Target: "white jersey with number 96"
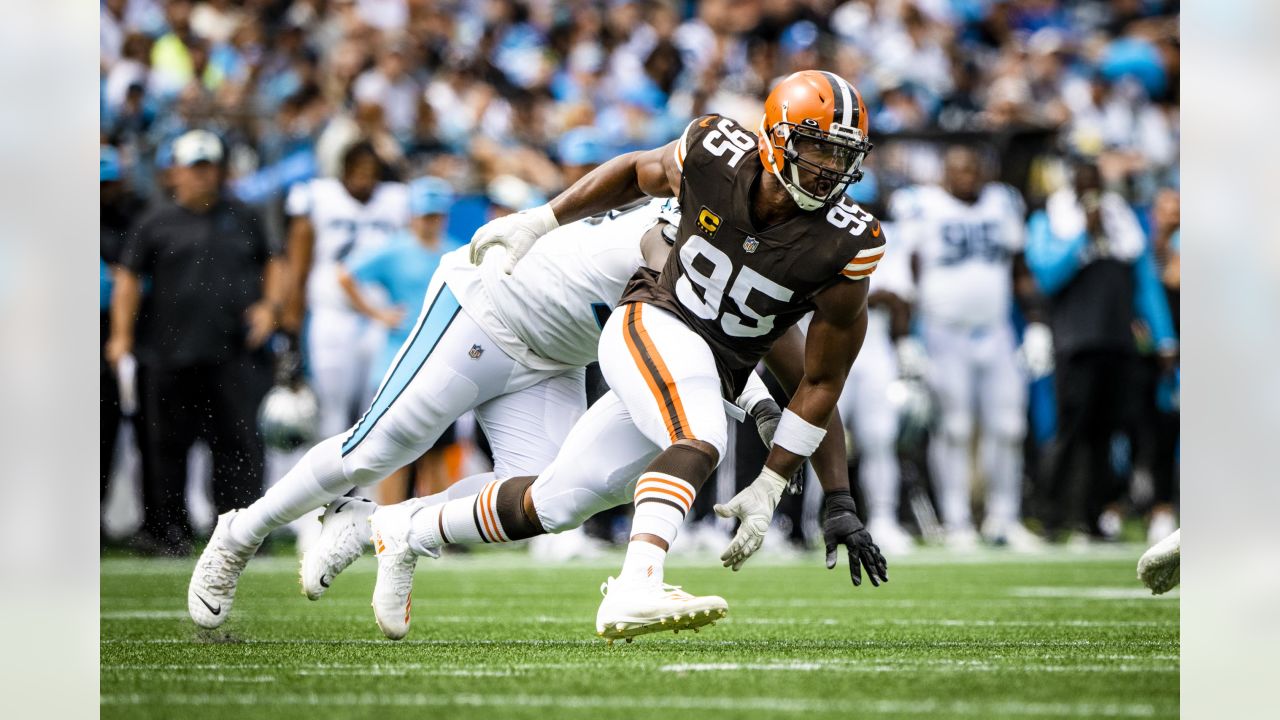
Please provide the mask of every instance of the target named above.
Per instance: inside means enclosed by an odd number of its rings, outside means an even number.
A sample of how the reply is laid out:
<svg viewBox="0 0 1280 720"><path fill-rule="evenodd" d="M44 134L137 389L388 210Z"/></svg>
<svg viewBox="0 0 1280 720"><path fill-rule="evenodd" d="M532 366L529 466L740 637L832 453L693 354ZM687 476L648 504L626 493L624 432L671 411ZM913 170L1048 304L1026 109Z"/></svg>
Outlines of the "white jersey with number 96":
<svg viewBox="0 0 1280 720"><path fill-rule="evenodd" d="M954 325L981 327L1008 320L1012 298L1012 258L1024 246L1024 206L1018 193L1009 186L998 183L988 183L973 204L964 203L938 186L909 187L895 193L890 202L890 209L904 252L917 255L919 266L918 291L922 315L929 319Z"/></svg>

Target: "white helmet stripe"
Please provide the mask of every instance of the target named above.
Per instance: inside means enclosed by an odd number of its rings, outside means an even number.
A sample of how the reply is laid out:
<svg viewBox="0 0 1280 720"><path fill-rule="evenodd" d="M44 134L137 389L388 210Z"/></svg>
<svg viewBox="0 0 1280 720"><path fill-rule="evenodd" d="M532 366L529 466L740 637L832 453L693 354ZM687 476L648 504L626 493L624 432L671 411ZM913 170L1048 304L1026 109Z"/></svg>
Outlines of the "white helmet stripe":
<svg viewBox="0 0 1280 720"><path fill-rule="evenodd" d="M823 71L824 74L838 96L837 103L837 113L834 120L838 123L856 128L858 119L854 116L856 111L853 104L853 93L847 82L842 78L832 73Z"/></svg>

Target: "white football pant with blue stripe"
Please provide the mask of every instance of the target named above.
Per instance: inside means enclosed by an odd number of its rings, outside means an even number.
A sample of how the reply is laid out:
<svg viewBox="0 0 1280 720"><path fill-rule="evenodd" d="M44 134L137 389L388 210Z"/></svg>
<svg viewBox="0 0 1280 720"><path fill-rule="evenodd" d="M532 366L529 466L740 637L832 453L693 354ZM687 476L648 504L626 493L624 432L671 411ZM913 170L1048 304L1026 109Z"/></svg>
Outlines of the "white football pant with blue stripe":
<svg viewBox="0 0 1280 720"><path fill-rule="evenodd" d="M570 428L585 410L585 369L535 370L514 360L489 338L482 327L465 311L438 272L415 329L389 369L369 409L350 430L320 442L264 496L237 516L231 528L234 539L246 545L255 545L270 532L350 491L353 487L371 485L423 455L457 417L472 410L494 450L496 477L536 475L553 460Z"/></svg>

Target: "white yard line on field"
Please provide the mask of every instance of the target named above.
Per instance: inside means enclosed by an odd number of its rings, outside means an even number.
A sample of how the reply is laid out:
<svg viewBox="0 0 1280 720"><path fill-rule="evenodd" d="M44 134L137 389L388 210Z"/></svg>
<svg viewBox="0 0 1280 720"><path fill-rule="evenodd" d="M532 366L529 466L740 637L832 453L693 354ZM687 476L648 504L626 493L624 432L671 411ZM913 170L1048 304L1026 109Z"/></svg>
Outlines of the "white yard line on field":
<svg viewBox="0 0 1280 720"><path fill-rule="evenodd" d="M551 695L334 693L210 694L160 693L156 694L102 694L101 705L249 706L386 707L390 706L411 707L468 706L473 707L538 707L560 709L602 710L623 707L658 710L668 709L804 713L844 711L858 715L875 714L885 715L926 714L985 717L1000 714L1017 714L1051 717L1150 717L1156 714L1155 705L1140 703L1052 703L1005 701L988 703L978 702L949 702L925 700L860 700L856 703L762 697L716 696L711 697Z"/></svg>
<svg viewBox="0 0 1280 720"><path fill-rule="evenodd" d="M1015 672L1038 673L1179 673L1177 665L1124 665L1102 664L1078 665L1044 665L1024 660L1005 663L993 663L980 660L931 659L914 661L874 660L825 660L740 663L686 663L666 665L657 668L663 672L686 673L696 672L789 671L807 672L836 670L855 673L886 673L919 672L961 674L1008 673Z"/></svg>
<svg viewBox="0 0 1280 720"><path fill-rule="evenodd" d="M1177 600L1181 596L1177 590L1161 595L1152 595L1149 590L1139 587L1075 587L1053 586L1011 587L1008 592L1014 597L1027 598L1050 599L1064 598L1071 599L1106 600Z"/></svg>
<svg viewBox="0 0 1280 720"><path fill-rule="evenodd" d="M1087 661L1092 664L1075 667L1112 669L1120 667L1137 668L1133 661L1148 663L1151 671L1162 672L1175 670L1180 658L1174 654L1157 654L1146 656L1127 654L1078 654L1044 653L1033 657L995 655L979 659L864 657L853 659L813 658L759 658L751 663L715 663L663 664L627 658L627 665L630 669L675 672L727 669L769 669L806 670L824 667L918 669L942 667L971 668L982 670L1002 668L1034 670L1073 666L1035 663L1066 660ZM471 675L483 673L496 674L572 670L613 670L597 661L509 663L497 661L485 664L421 663L316 663L290 670L274 663L132 664L105 664L100 667L103 672L196 674L208 672L269 670L283 674L322 675L362 674L391 675L411 673ZM1118 660L1127 662L1120 665L1101 663Z"/></svg>

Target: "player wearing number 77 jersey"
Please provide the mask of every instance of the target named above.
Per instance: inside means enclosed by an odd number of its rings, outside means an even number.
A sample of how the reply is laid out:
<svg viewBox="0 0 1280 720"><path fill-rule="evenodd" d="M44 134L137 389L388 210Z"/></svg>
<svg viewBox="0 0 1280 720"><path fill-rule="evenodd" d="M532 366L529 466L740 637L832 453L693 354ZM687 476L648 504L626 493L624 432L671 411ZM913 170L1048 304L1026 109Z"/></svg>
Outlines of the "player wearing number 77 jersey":
<svg viewBox="0 0 1280 720"><path fill-rule="evenodd" d="M668 629L697 628L727 612L723 598L694 596L664 583L664 558L697 493L725 453L728 420L721 399L735 397L770 346L805 314L814 313L804 351L804 372L776 431L770 455L757 481L716 512L741 518L742 524L722 559L736 569L759 547L786 481L823 442L847 374L865 335L868 278L885 250L880 222L843 197L846 186L861 177L860 164L870 148L865 107L853 86L829 72L805 71L786 78L769 94L757 137L730 119L712 115L694 120L679 139L664 147L617 157L588 174L549 204L487 224L472 240L473 262L494 247L506 248L511 268L541 235L557 226L648 195L678 197L682 215L674 248L660 274L643 268L633 278L601 334L600 364L611 389L572 429L555 461L536 478L510 478L475 503L385 507L370 518L380 565L373 603L379 625L399 636L407 626L414 559L446 543L469 540L472 514L484 540L516 539L538 534L591 504L635 502L631 539L621 575L606 582L596 630L609 639ZM828 567L839 544L848 546L856 582L864 564L874 584L885 579L884 559L856 517L846 480L826 486ZM572 489L558 495L535 492L550 485Z"/></svg>

